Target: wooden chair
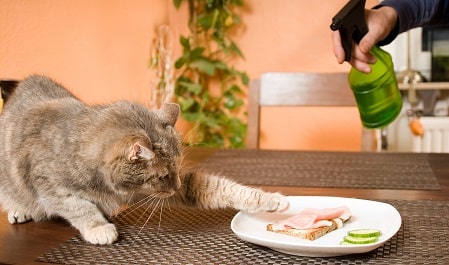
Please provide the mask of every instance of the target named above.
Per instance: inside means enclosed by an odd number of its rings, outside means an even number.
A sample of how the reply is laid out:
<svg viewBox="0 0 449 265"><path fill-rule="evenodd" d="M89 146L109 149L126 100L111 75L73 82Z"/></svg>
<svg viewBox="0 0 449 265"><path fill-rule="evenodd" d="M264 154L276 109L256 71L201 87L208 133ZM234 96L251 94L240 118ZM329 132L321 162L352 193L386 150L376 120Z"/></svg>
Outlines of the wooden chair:
<svg viewBox="0 0 449 265"><path fill-rule="evenodd" d="M300 73L278 72L263 73L260 79L251 80L249 90L248 118L247 141L247 148L255 149L259 148L260 131L260 108L266 106L356 106L355 100L348 83L346 73ZM374 145L374 139L372 131L362 129L362 151L369 151L375 150Z"/></svg>

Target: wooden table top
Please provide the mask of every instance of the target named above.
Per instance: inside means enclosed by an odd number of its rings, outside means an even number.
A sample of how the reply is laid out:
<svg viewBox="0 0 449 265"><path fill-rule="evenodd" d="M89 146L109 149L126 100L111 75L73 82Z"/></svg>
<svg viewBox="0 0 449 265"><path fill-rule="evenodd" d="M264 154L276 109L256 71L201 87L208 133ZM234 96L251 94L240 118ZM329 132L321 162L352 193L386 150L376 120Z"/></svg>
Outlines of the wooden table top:
<svg viewBox="0 0 449 265"><path fill-rule="evenodd" d="M6 213L2 212L0 215L0 264L45 264L34 261L37 257L56 247L61 243L77 235L78 231L62 220L55 220L36 223L32 222L18 225L12 225L8 223ZM449 154L425 154L441 188L438 190L408 190L368 189L333 188L278 186L258 186L265 190L270 191L278 191L286 195L311 195L349 197L386 200L390 199L407 200L449 200ZM187 159L193 163L201 161L211 156L217 149L196 148L187 150Z"/></svg>

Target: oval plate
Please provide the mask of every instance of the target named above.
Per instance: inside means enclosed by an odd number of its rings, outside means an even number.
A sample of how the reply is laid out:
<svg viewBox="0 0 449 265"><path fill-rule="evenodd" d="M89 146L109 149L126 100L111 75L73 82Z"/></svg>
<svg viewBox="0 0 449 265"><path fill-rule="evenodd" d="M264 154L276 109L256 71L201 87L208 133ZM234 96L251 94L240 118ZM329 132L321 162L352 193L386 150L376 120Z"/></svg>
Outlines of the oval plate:
<svg viewBox="0 0 449 265"><path fill-rule="evenodd" d="M401 226L401 217L398 211L391 205L386 203L368 200L350 198L317 196L289 196L290 205L288 209L283 212L271 213L262 213L252 214L240 212L235 215L231 223L231 228L236 235L243 240L252 243L268 247L274 250L284 253L301 256L318 257L327 257L368 252L377 248L382 245L397 233ZM272 232L266 230L266 225L289 217L297 213L306 208L329 208L338 207L343 205L348 206L352 213L351 219L341 228L333 231L313 241L293 237ZM348 231L356 229L378 229L382 231L382 234L377 242L369 244L359 245L339 245Z"/></svg>

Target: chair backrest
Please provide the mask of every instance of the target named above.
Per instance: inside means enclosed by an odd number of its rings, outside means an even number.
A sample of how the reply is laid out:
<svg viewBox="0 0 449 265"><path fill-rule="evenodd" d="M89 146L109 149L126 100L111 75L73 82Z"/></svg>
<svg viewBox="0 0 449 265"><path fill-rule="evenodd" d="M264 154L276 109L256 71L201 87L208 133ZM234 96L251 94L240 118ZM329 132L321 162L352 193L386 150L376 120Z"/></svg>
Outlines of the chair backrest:
<svg viewBox="0 0 449 265"><path fill-rule="evenodd" d="M249 90L248 118L247 141L247 148L259 148L260 116L260 108L264 106L356 106L355 100L348 83L347 77L347 73L305 73L283 72L272 72L262 74L260 79L251 80ZM362 133L362 146L362 150L372 150L372 143L367 148L363 146L366 142L371 142L370 134Z"/></svg>

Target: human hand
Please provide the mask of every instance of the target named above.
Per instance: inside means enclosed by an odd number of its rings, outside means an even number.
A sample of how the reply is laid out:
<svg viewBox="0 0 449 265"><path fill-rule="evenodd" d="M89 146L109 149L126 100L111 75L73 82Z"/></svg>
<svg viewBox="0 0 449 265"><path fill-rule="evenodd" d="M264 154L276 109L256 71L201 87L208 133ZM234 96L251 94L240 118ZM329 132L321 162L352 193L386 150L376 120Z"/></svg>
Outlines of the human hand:
<svg viewBox="0 0 449 265"><path fill-rule="evenodd" d="M397 19L397 12L392 8L387 6L383 6L378 9L369 9L365 10L365 18L369 31L361 40L359 44L353 43L352 48L351 58L349 62L353 67L362 72L367 73L371 72L370 64L375 63L376 59L369 51L380 41L386 38L395 26ZM332 37L333 51L338 63L343 64L345 57L345 52L342 46L339 31L332 31Z"/></svg>

